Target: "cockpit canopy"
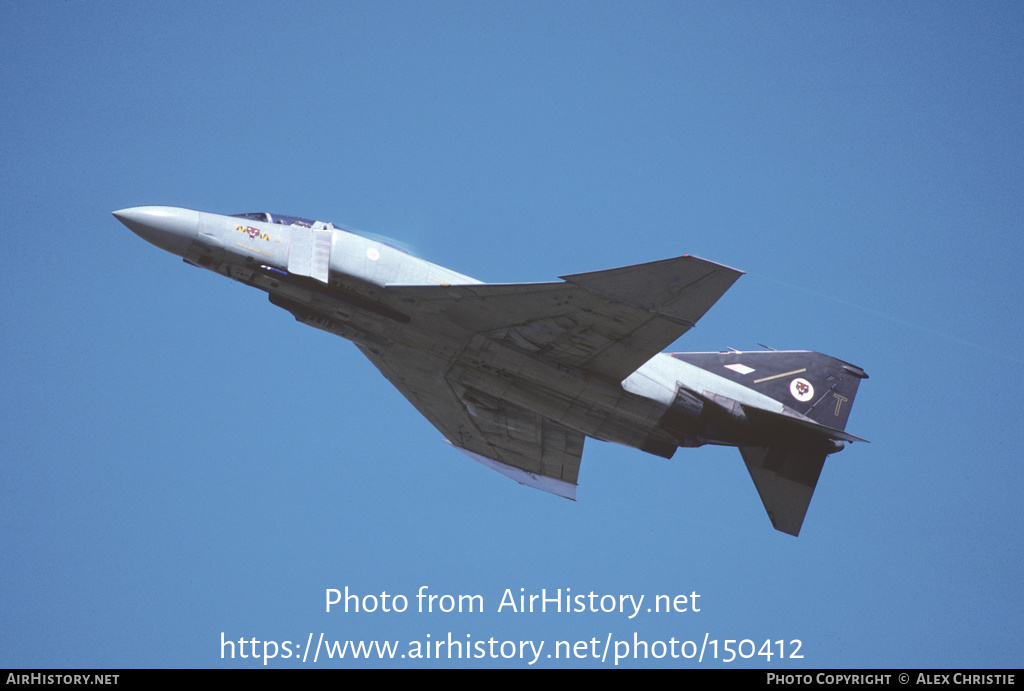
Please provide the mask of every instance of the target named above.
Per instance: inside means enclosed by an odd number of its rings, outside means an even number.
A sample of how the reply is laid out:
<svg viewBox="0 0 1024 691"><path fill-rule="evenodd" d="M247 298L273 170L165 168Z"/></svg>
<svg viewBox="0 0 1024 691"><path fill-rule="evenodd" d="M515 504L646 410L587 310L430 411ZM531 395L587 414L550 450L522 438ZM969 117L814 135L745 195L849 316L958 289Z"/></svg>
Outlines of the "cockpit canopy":
<svg viewBox="0 0 1024 691"><path fill-rule="evenodd" d="M294 225L317 230L331 230L339 228L332 223L312 220L298 217L273 214L266 212L250 212L230 215L232 217L261 222L285 225ZM403 253L412 255L415 254L395 240L378 234L359 231L347 230L341 227L340 229L380 243L386 245Z"/></svg>
<svg viewBox="0 0 1024 691"><path fill-rule="evenodd" d="M296 225L309 228L313 226L319 222L308 219L297 217L274 214L267 212L252 212L248 213L233 214L232 217L236 217L256 221L285 225ZM333 224L327 223L321 223L320 226L333 227Z"/></svg>

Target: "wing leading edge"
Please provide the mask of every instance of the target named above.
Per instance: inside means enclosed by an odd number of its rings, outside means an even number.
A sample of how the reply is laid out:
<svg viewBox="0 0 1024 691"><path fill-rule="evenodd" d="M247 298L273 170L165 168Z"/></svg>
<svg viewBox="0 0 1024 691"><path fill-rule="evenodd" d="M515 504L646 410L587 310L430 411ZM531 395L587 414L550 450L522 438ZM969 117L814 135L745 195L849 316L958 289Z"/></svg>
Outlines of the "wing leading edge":
<svg viewBox="0 0 1024 691"><path fill-rule="evenodd" d="M689 330L744 272L689 255L681 257L607 270L563 276L563 283L507 284L478 284L443 286L389 286L386 291L397 300L412 305L419 314L452 322L470 336L480 334L516 347L551 362L579 370L618 383Z"/></svg>

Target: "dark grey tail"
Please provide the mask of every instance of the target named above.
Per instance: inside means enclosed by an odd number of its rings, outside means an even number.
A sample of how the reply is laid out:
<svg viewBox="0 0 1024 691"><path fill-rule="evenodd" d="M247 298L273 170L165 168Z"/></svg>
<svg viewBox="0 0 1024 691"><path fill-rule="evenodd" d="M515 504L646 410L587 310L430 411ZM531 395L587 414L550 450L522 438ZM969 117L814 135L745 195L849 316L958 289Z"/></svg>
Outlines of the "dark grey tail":
<svg viewBox="0 0 1024 691"><path fill-rule="evenodd" d="M732 351L711 353L674 353L674 357L729 379L771 397L788 408L828 428L844 431L860 381L868 376L861 368L823 354L811 351L765 351L743 352Z"/></svg>
<svg viewBox="0 0 1024 691"><path fill-rule="evenodd" d="M775 529L795 536L799 533L827 455L842 449L845 441L864 441L844 432L860 381L868 377L863 369L829 356L809 351L732 352L714 353L678 353L673 356L766 395L781 404L778 410L744 409L749 418L757 420L764 432L759 446L740 446L740 453Z"/></svg>
<svg viewBox="0 0 1024 691"><path fill-rule="evenodd" d="M740 452L764 506L775 529L794 536L798 536L827 454L820 450L795 446L774 445L766 447L740 447Z"/></svg>

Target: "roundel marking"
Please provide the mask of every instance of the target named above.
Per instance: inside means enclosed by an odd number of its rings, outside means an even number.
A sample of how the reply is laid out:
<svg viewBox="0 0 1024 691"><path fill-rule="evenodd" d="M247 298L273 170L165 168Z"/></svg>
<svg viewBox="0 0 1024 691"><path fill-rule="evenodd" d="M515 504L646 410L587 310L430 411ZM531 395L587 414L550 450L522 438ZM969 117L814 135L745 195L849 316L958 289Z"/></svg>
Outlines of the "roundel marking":
<svg viewBox="0 0 1024 691"><path fill-rule="evenodd" d="M802 402L806 402L812 399L814 395L814 390L810 382L803 378L797 378L791 381L790 387L790 391L794 398Z"/></svg>
<svg viewBox="0 0 1024 691"><path fill-rule="evenodd" d="M366 254L368 259L375 261L379 260L380 256L379 251L375 248L367 248Z"/></svg>

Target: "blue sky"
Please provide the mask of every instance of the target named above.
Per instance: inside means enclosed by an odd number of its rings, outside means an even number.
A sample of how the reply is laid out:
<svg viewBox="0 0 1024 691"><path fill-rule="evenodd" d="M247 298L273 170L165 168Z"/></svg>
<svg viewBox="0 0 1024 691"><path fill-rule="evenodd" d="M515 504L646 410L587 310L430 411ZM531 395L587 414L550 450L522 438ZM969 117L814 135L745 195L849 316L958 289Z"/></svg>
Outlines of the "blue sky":
<svg viewBox="0 0 1024 691"><path fill-rule="evenodd" d="M743 667L1020 667L1022 534L1019 401L1024 197L1024 12L1019 3L314 3L0 3L0 182L8 218L0 350L7 368L0 394L0 667L258 667L264 660L221 659L221 640L379 640L486 640L587 641L785 640L801 640L801 659L624 660L619 666ZM519 485L457 454L348 342L300 325L256 291L187 265L130 234L109 211L146 203L229 213L269 209L395 237L432 261L490 282L532 281L691 253L748 272L674 350L773 347L824 351L867 370L847 431L870 440L829 458L799 539L773 531L735 449L680 450L672 460L588 440L575 504ZM503 592L635 595L700 593L700 613L498 613ZM409 597L406 613L325 613L326 588ZM417 614L415 595L423 585L433 594L481 595L483 613ZM534 666L612 666L612 660L542 658ZM441 660L451 666L528 666L526 660ZM293 657L266 666L311 667ZM381 665L439 665L407 658Z"/></svg>

